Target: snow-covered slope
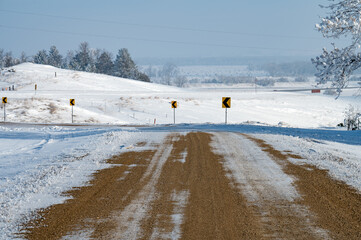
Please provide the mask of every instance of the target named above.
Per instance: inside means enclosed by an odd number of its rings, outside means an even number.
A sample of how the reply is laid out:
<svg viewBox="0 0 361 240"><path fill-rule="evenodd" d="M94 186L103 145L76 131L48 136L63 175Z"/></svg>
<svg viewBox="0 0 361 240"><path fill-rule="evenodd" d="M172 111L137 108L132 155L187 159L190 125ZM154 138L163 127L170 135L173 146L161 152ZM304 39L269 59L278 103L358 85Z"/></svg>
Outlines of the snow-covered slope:
<svg viewBox="0 0 361 240"><path fill-rule="evenodd" d="M60 69L49 66L26 63L13 67L15 72L2 72L0 81L6 86L15 85L17 91L3 91L2 96L8 97L7 114L7 120L14 122L61 123L71 123L71 108L69 104L69 99L74 98L76 102L74 109L75 123L145 124L159 123L164 124L173 123L173 111L170 106L170 101L177 100L179 107L176 111L176 123L224 123L224 111L221 107L221 98L225 96L232 97L232 107L228 112L228 119L229 123L255 122L270 125L311 128L326 127L334 127L343 120L343 113L348 104L352 104L361 108L361 98L351 97L357 90L347 90L344 96L337 100L332 96L328 96L321 94L312 94L308 92L275 92L266 88L258 88L256 93L253 88L203 89L185 89L113 77L105 75ZM37 84L37 93L33 88Z"/></svg>

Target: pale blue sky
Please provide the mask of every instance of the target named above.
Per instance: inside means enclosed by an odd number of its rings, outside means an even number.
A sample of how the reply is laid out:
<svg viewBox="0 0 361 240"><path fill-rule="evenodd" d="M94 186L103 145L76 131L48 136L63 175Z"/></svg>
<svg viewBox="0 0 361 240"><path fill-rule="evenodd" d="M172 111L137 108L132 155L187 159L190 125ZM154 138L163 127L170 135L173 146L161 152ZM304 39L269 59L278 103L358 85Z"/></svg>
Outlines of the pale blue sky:
<svg viewBox="0 0 361 240"><path fill-rule="evenodd" d="M134 58L151 57L224 57L265 56L303 56L307 57L319 54L323 46L328 46L328 42L314 28L315 23L319 22L319 16L325 16L324 10L317 5L327 3L326 0L172 0L38 0L0 0L0 48L11 51L18 56L23 49L29 55L41 49L48 50L51 45L56 45L63 55L69 49L76 49L81 41L88 41L93 48L103 48L115 53L121 48L128 48Z"/></svg>

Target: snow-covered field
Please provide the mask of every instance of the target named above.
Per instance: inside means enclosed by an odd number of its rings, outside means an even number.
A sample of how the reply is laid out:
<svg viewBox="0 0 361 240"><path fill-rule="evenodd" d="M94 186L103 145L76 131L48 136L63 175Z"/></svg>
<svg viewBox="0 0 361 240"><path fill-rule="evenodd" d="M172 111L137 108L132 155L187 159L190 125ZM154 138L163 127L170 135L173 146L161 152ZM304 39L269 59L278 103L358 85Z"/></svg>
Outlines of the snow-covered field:
<svg viewBox="0 0 361 240"><path fill-rule="evenodd" d="M228 111L230 123L258 122L268 125L278 125L307 128L334 127L343 120L343 111L350 104L357 106L361 109L361 98L352 97L356 90L346 90L343 96L336 101L333 96L329 96L307 92L275 92L271 89L258 87L257 91L252 87L232 87L216 89L181 89L174 87L128 80L97 74L58 69L53 67L27 63L14 67L15 73L2 71L0 82L4 82L8 85L15 85L17 91L5 91L1 93L3 97L8 97L7 112L7 120L11 122L66 123L71 122L71 108L69 104L69 99L74 98L76 102L74 109L74 123L143 124L167 124L173 122L173 111L170 106L170 101L174 100L178 101L178 108L176 112L176 123L224 123L224 111L221 107L221 97L232 97L232 108ZM37 93L33 88L37 84Z"/></svg>
<svg viewBox="0 0 361 240"><path fill-rule="evenodd" d="M3 71L0 80L1 86L15 85L16 91L2 91L1 96L9 98L6 107L7 121L14 123L0 125L0 239L14 238L11 233L16 230L20 220L29 217L35 209L61 202L66 198L61 193L75 186L80 186L86 182L94 171L107 167L104 160L112 155L129 150L151 148L153 143L161 143L168 131L223 131L242 132L259 136L279 150L289 150L306 158L313 164L321 168L330 170L330 175L349 184L361 192L361 132L350 132L336 128L337 123L343 122L343 110L350 104L361 108L361 98L353 96L358 90L347 90L337 101L331 96L306 92L275 92L266 88L258 88L256 93L253 88L184 89L117 78L103 75L65 70L27 63L14 67L15 73ZM225 112L221 107L221 97L232 97L232 108L228 110L228 121L231 125L223 125ZM71 108L68 103L70 98L75 98L74 117L76 125L58 125L71 122ZM173 99L179 102L176 111L176 122L181 124L176 126L166 125L173 123L173 110L170 103ZM145 147L135 147L137 142L148 142ZM133 125L133 127L116 125L116 124ZM53 125L37 125L49 122ZM33 90L36 83L39 90Z"/></svg>

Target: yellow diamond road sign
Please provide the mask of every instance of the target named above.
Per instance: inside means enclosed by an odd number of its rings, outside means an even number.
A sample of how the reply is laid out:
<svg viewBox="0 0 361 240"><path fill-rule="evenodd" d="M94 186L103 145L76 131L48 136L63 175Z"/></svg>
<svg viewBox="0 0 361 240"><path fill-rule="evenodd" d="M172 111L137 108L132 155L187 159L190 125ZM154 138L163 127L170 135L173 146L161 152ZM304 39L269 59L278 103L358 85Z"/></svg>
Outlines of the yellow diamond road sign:
<svg viewBox="0 0 361 240"><path fill-rule="evenodd" d="M70 99L70 105L73 106L75 105L75 99Z"/></svg>
<svg viewBox="0 0 361 240"><path fill-rule="evenodd" d="M222 97L222 108L231 108L231 98L229 97Z"/></svg>
<svg viewBox="0 0 361 240"><path fill-rule="evenodd" d="M172 108L177 108L177 101L172 101L171 104Z"/></svg>
<svg viewBox="0 0 361 240"><path fill-rule="evenodd" d="M2 101L5 105L7 102L7 97L3 97L2 100Z"/></svg>

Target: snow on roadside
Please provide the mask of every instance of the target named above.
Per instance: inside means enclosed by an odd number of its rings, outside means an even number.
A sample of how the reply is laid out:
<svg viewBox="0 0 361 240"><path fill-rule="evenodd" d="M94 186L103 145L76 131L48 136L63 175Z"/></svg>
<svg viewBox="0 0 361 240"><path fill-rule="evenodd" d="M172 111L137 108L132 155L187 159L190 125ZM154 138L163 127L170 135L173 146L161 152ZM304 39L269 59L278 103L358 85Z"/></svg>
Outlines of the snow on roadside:
<svg viewBox="0 0 361 240"><path fill-rule="evenodd" d="M305 163L313 165L321 169L329 170L329 175L335 179L342 181L356 189L361 193L361 147L358 145L352 145L334 142L331 141L317 140L310 138L304 138L281 135L255 134L255 136L265 140L268 144L272 145L275 149L282 151L290 151L294 154L298 154L305 159L291 159L291 161L298 164Z"/></svg>
<svg viewBox="0 0 361 240"><path fill-rule="evenodd" d="M19 225L20 221L29 219L34 211L54 204L63 202L66 198L62 193L74 187L86 184L91 174L97 170L108 167L104 160L115 154L130 150L141 150L149 148L149 144L143 147L135 148L134 145L139 142L151 143L149 139L157 143L163 140L164 133L142 133L128 128L126 132L119 128L109 128L105 129L93 127L1 127L0 136L1 141L0 150L0 226L1 232L0 239L14 239L13 233L19 231Z"/></svg>

